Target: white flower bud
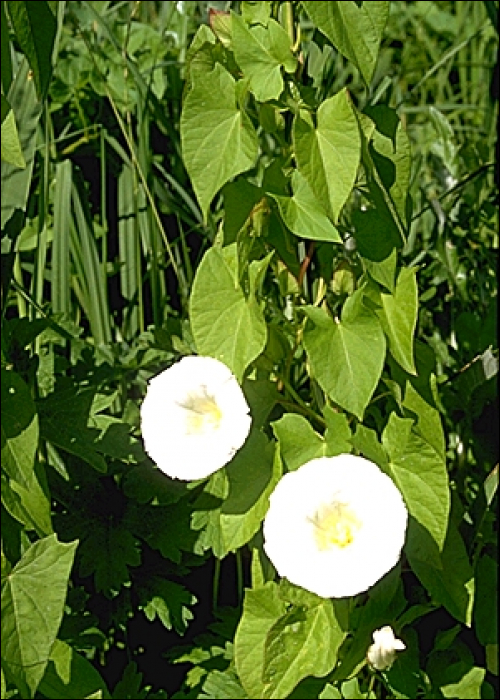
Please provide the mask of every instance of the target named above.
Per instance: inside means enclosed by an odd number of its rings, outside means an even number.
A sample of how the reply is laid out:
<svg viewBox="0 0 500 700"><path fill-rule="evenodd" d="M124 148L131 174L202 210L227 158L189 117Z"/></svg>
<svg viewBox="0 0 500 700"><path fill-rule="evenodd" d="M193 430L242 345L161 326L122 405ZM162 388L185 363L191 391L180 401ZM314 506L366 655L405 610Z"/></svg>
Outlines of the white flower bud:
<svg viewBox="0 0 500 700"><path fill-rule="evenodd" d="M405 645L400 639L396 638L392 629L390 626L385 626L373 632L373 637L374 643L368 648L367 655L367 660L372 667L377 670L384 670L389 668L393 663L396 657L396 652L405 650Z"/></svg>

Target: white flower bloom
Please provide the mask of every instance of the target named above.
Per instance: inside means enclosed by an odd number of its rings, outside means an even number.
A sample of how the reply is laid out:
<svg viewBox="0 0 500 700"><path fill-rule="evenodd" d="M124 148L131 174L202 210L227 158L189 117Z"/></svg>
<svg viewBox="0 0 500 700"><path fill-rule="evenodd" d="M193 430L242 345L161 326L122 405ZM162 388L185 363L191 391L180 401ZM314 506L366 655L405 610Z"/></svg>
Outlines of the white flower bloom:
<svg viewBox="0 0 500 700"><path fill-rule="evenodd" d="M264 548L279 574L295 584L325 598L352 596L367 590L397 564L405 539L408 514L400 492L391 479L375 464L361 457L344 454L339 456L318 458L283 476L270 497L270 506L264 522Z"/></svg>
<svg viewBox="0 0 500 700"><path fill-rule="evenodd" d="M226 365L212 357L188 356L150 380L145 398L141 407L141 429L146 451L161 470L171 477L186 480L197 480L207 477L228 463L244 443L250 430L251 420L247 403L238 382Z"/></svg>
<svg viewBox="0 0 500 700"><path fill-rule="evenodd" d="M384 670L389 668L393 663L396 657L396 652L407 649L405 645L400 639L396 638L392 629L390 626L385 626L380 629L373 631L373 637L374 643L368 648L367 655L367 660L372 667L377 670Z"/></svg>

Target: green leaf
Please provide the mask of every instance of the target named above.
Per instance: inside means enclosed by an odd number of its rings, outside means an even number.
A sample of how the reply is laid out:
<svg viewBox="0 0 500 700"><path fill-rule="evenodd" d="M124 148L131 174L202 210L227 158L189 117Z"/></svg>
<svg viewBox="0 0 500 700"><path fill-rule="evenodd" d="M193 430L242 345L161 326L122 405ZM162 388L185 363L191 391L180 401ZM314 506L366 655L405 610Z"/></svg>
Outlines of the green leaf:
<svg viewBox="0 0 500 700"><path fill-rule="evenodd" d="M433 601L442 604L457 620L470 627L472 622L472 613L475 595L475 585L474 576L467 551L459 530L459 526L463 515L458 501L455 497L452 501L452 508L445 540L441 551L426 529L418 523L410 521L405 551L411 567L431 596Z"/></svg>
<svg viewBox="0 0 500 700"><path fill-rule="evenodd" d="M22 485L29 483L34 467L39 435L38 416L29 388L20 376L11 370L2 369L1 374L1 453L2 465L9 477Z"/></svg>
<svg viewBox="0 0 500 700"><path fill-rule="evenodd" d="M330 672L334 666L337 658L337 652L345 636L335 616L332 601L321 599L312 607L294 606L273 625L266 635L263 675L264 685L262 694L257 697L277 699L286 697L300 681L310 675L323 676Z"/></svg>
<svg viewBox="0 0 500 700"><path fill-rule="evenodd" d="M409 211L408 199L411 171L411 147L409 138L396 111L385 105L377 105L366 108L366 113L375 123L376 129L373 133L370 148L371 162L376 169L383 187L390 198L400 222L407 228Z"/></svg>
<svg viewBox="0 0 500 700"><path fill-rule="evenodd" d="M295 169L292 175L293 197L285 197L273 195L278 204L279 210L285 224L293 233L300 237L307 239L334 242L342 242L340 235L327 216L320 203L316 198L313 191L304 176Z"/></svg>
<svg viewBox="0 0 500 700"><path fill-rule="evenodd" d="M216 697L219 700L245 700L248 696L239 682L233 669L230 668L225 671L214 670L208 673L207 677L202 686L202 694L196 696L201 700L211 700Z"/></svg>
<svg viewBox="0 0 500 700"><path fill-rule="evenodd" d="M342 320L333 319L320 309L309 307L304 308L308 321L304 334L304 345L310 361L312 375L332 400L343 408L361 419L381 376L385 355L385 340L381 326L374 314L362 308L360 303L356 302L359 308L352 312L345 308ZM365 352L368 346L371 352Z"/></svg>
<svg viewBox="0 0 500 700"><path fill-rule="evenodd" d="M61 623L69 578L77 542L64 544L58 541L54 534L32 545L23 555L21 559L2 583L1 605L2 609L2 659L22 693L28 692L32 698L46 669L54 642Z"/></svg>
<svg viewBox="0 0 500 700"><path fill-rule="evenodd" d="M192 330L198 352L203 355L211 356L224 362L241 383L246 368L264 349L267 336L267 329L263 314L254 296L247 298L238 284L235 267L236 263L236 243L221 250L213 247L205 254L197 270L193 285L190 303L190 313Z"/></svg>
<svg viewBox="0 0 500 700"><path fill-rule="evenodd" d="M232 11L232 41L236 60L243 73L244 77L249 79L250 88L258 101L265 102L274 99L278 99L283 89L283 80L281 74L282 65L288 73L293 73L297 65L297 60L292 54L290 48L290 39L285 29L273 19L269 19L266 26L259 25L248 27L243 19Z"/></svg>
<svg viewBox="0 0 500 700"><path fill-rule="evenodd" d="M304 176L322 207L333 221L337 221L339 214L353 187L361 156L361 142L357 120L353 110L348 92L344 89L334 96L323 101L317 112L317 122L316 127L309 114L304 111L295 117L293 125L293 142L298 170Z"/></svg>
<svg viewBox="0 0 500 700"><path fill-rule="evenodd" d="M97 451L96 440L100 437L97 429L87 427L88 417L96 387L92 387L81 390L72 387L57 391L40 400L38 404L40 419L40 427L41 437L56 446L82 459L100 472L104 473L108 470L106 463L102 455Z"/></svg>
<svg viewBox="0 0 500 700"><path fill-rule="evenodd" d="M430 535L437 545L438 551L442 550L447 533L450 504L449 482L445 461L432 446L412 431L413 420L400 418L392 412L382 436L382 442L389 456L387 470L402 493L409 511L415 519Z"/></svg>
<svg viewBox="0 0 500 700"><path fill-rule="evenodd" d="M416 375L412 375L404 371L399 364L389 359L389 364L392 377L396 380L403 393L403 398L395 396L403 413L404 417L415 420L414 432L431 445L444 460L445 456L445 438L440 414L437 407L438 403L437 384L435 373L436 358L432 349L428 346L417 340L415 344Z"/></svg>
<svg viewBox="0 0 500 700"><path fill-rule="evenodd" d="M225 469L226 477L222 483L223 476L219 474L208 483L202 495L195 504L196 519L206 527L201 540L204 548L211 547L215 555L221 559L231 551L235 551L250 541L259 529L269 505L269 497L282 474L281 461L274 444L269 442L261 431L252 430L245 444Z"/></svg>
<svg viewBox="0 0 500 700"><path fill-rule="evenodd" d="M173 629L180 635L184 634L190 621L194 616L189 607L196 603L196 598L183 586L175 582L161 579L155 577L151 582L148 582L147 601L143 606L143 612L147 619L152 622L157 616L165 628L169 630Z"/></svg>
<svg viewBox="0 0 500 700"><path fill-rule="evenodd" d="M205 220L213 197L226 182L254 165L258 154L258 140L254 129L245 112L237 106L237 85L231 75L218 63L210 73L194 71L192 76L193 84L184 102L180 128L182 152L186 168L190 177Z"/></svg>
<svg viewBox="0 0 500 700"><path fill-rule="evenodd" d="M274 582L270 582L261 588L246 590L242 616L236 632L234 643L234 656L238 675L243 686L249 697L254 698L264 697L263 693L265 685L263 679L264 656L267 634L276 623L286 612L287 606L284 600L279 596L279 588Z"/></svg>
<svg viewBox="0 0 500 700"><path fill-rule="evenodd" d="M389 2L378 1L361 3L352 1L319 2L303 0L302 5L311 19L318 28L333 44L342 54L356 65L366 83L370 83L376 63L381 39L386 23L389 11Z"/></svg>
<svg viewBox="0 0 500 700"><path fill-rule="evenodd" d="M250 408L250 413L252 417L252 425L256 428L261 428L264 424L272 409L282 398L282 396L276 387L276 383L265 379L246 379L243 384L243 391L248 404Z"/></svg>
<svg viewBox="0 0 500 700"><path fill-rule="evenodd" d="M325 407L325 416L328 428L325 433L324 437L315 432L309 423L303 416L289 413L273 423L272 428L280 447L280 453L289 471L293 471L310 460L324 456L333 456L351 451L349 440L351 435L345 414L335 413L330 407Z"/></svg>
<svg viewBox="0 0 500 700"><path fill-rule="evenodd" d="M1 2L0 8L1 30L1 40L0 45L1 55L1 59L0 63L1 67L1 82L2 96L8 93L12 80L12 68L11 47L8 22L5 11L5 3ZM2 122L4 117L3 112L3 104L2 107Z"/></svg>
<svg viewBox="0 0 500 700"><path fill-rule="evenodd" d="M326 456L327 450L327 445L322 436L315 432L307 420L302 416L295 414L286 414L281 418L272 424L273 431L279 443L282 457L289 471L293 471L310 460L322 456Z"/></svg>
<svg viewBox="0 0 500 700"><path fill-rule="evenodd" d="M376 309L376 313L387 337L389 350L396 361L410 374L416 374L414 358L414 336L416 327L418 311L418 293L415 268L403 268L398 277L394 293L379 293L381 309Z"/></svg>
<svg viewBox="0 0 500 700"><path fill-rule="evenodd" d="M1 159L17 168L25 168L26 166L21 147L13 110L11 108L7 114L1 125ZM2 109L4 101L7 102L2 94Z"/></svg>
<svg viewBox="0 0 500 700"><path fill-rule="evenodd" d="M27 57L32 71L39 99L43 99L47 91L52 71L52 54L57 26L56 20L47 3L43 0L35 2L21 2L8 0L7 5L14 30L21 49Z"/></svg>
<svg viewBox="0 0 500 700"><path fill-rule="evenodd" d="M87 535L80 545L80 558L79 574L83 577L94 575L96 589L111 598L120 590L122 586L130 582L129 567L139 566L141 562L141 556L136 540L126 525L111 518L93 519L90 528L87 524ZM96 553L102 553L98 557Z"/></svg>
<svg viewBox="0 0 500 700"><path fill-rule="evenodd" d="M79 653L68 644L56 638L51 651L48 664L38 689L41 694L54 700L82 700L95 693L100 692L99 698L111 698L103 679L97 670L87 658Z"/></svg>
<svg viewBox="0 0 500 700"><path fill-rule="evenodd" d="M41 110L41 104L37 101L34 83L28 76L28 62L24 60L18 70L10 88L7 98L16 117L19 138L22 152L26 165L25 169L3 162L1 170L1 185L2 189L1 208L1 226L2 230L17 209L25 212L31 182L35 153L38 122Z"/></svg>
<svg viewBox="0 0 500 700"><path fill-rule="evenodd" d="M481 692L481 688L486 674L486 669L474 666L465 673L458 681L445 684L440 687L444 697L449 699L461 698L469 700L479 700L483 697Z"/></svg>

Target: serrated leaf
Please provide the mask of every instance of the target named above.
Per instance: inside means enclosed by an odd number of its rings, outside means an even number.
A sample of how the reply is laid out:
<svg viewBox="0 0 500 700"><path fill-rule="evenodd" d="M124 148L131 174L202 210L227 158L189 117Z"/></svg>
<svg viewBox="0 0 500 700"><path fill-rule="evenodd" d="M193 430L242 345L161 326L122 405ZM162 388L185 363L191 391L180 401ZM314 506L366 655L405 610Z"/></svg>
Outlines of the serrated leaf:
<svg viewBox="0 0 500 700"><path fill-rule="evenodd" d="M245 690L251 698L261 698L264 689L263 674L264 657L267 634L273 626L286 612L286 604L279 594L279 588L274 582L270 582L261 588L246 590L242 616L236 632L234 643L234 656L238 675Z"/></svg>
<svg viewBox="0 0 500 700"><path fill-rule="evenodd" d="M196 598L183 586L172 581L155 578L148 584L147 597L147 602L143 606L143 612L147 619L152 622L157 616L165 628L169 630L174 629L179 635L183 635L194 616L189 607L196 603Z"/></svg>
<svg viewBox="0 0 500 700"><path fill-rule="evenodd" d="M345 89L334 96L323 101L318 109L316 127L308 113L302 112L295 117L293 125L293 143L298 170L304 176L322 207L333 221L337 221L340 211L352 190L360 160L361 150L361 141L358 124L347 90Z"/></svg>
<svg viewBox="0 0 500 700"><path fill-rule="evenodd" d="M402 493L410 514L431 536L437 545L438 551L442 549L446 537L450 507L450 496L448 475L445 461L432 446L412 431L413 420L400 418L392 412L382 436L382 443L389 456L387 470Z"/></svg>
<svg viewBox="0 0 500 700"><path fill-rule="evenodd" d="M217 64L210 73L193 71L191 88L186 97L182 112L180 129L183 158L201 208L205 221L213 197L230 179L253 166L258 155L258 140L254 129L247 115L237 105L237 84L221 64Z"/></svg>
<svg viewBox="0 0 500 700"><path fill-rule="evenodd" d="M300 681L310 675L323 676L330 672L334 666L337 658L337 651L345 636L335 617L332 600L322 600L315 605L308 608L301 606L295 606L275 623L267 633L264 651L264 664L263 673L264 685L261 697L273 699L287 697Z"/></svg>
<svg viewBox="0 0 500 700"><path fill-rule="evenodd" d="M304 176L299 171L295 170L292 175L292 187L293 193L292 197L273 196L277 203L284 223L297 236L308 239L341 243L342 240L338 231L328 218L324 210Z"/></svg>
<svg viewBox="0 0 500 700"><path fill-rule="evenodd" d="M283 81L281 73L282 66L289 73L293 73L297 65L297 60L292 54L290 48L290 39L285 29L273 19L269 19L266 26L259 25L248 27L243 19L237 14L232 11L232 45L236 60L243 73L244 77L249 79L250 88L258 101L265 102L274 99L278 99L283 89Z"/></svg>
<svg viewBox="0 0 500 700"><path fill-rule="evenodd" d="M358 68L366 83L370 83L377 60L380 43L389 12L389 2L366 2L360 3L352 1L319 2L303 0L302 5L313 22L318 28L344 56L353 62Z"/></svg>
<svg viewBox="0 0 500 700"><path fill-rule="evenodd" d="M122 586L130 581L130 574L128 568L132 566L139 566L141 558L137 543L134 537L127 528L111 519L93 520L88 535L82 542L80 548L80 561L79 574L84 577L94 575L96 589L111 598Z"/></svg>
<svg viewBox="0 0 500 700"><path fill-rule="evenodd" d="M403 268L398 277L395 289L393 294L385 293L380 293L381 308L376 310L377 315L388 340L389 350L396 361L410 374L416 374L414 358L414 336L416 327L418 310L418 293L415 268Z"/></svg>
<svg viewBox="0 0 500 700"><path fill-rule="evenodd" d="M52 54L57 26L56 20L47 3L43 0L35 2L9 1L7 3L9 13L16 36L22 50L27 57L32 71L39 99L43 99L47 91L52 71Z"/></svg>
<svg viewBox="0 0 500 700"><path fill-rule="evenodd" d="M354 315L350 315L344 320L333 320L322 310L306 306L304 310L309 319L304 332L304 345L310 361L312 375L334 402L361 419L377 385L381 375L385 357L385 338L380 324L375 315L367 310L361 309ZM370 347L370 352L365 351Z"/></svg>
<svg viewBox="0 0 500 700"><path fill-rule="evenodd" d="M110 698L109 692L103 679L97 670L87 658L79 653L68 644L56 638L51 651L48 664L39 686L39 692L46 697L56 700L74 700L83 699L94 696L95 693L99 693L98 697Z"/></svg>
<svg viewBox="0 0 500 700"><path fill-rule="evenodd" d="M264 349L267 336L267 329L263 314L255 298L251 296L247 299L237 282L235 263L236 243L221 250L213 247L205 254L198 268L193 285L190 303L191 325L198 352L203 355L211 356L224 362L241 383L246 368Z"/></svg>
<svg viewBox="0 0 500 700"><path fill-rule="evenodd" d="M197 696L200 700L210 700L214 698L222 700L245 700L248 696L239 682L234 670L230 668L223 672L218 670L214 670L209 672L206 679L203 684L202 689L203 693Z"/></svg>
<svg viewBox="0 0 500 700"><path fill-rule="evenodd" d="M1 159L17 168L26 168L26 163L22 151L15 119L14 113L11 108L7 114L1 125ZM2 94L2 109L5 97Z"/></svg>
<svg viewBox="0 0 500 700"><path fill-rule="evenodd" d="M55 534L38 541L25 552L19 562L2 582L1 606L2 610L2 633L1 637L2 659L23 694L29 688L29 696L33 696L44 674L57 633L62 620L69 576L77 543L60 543Z"/></svg>

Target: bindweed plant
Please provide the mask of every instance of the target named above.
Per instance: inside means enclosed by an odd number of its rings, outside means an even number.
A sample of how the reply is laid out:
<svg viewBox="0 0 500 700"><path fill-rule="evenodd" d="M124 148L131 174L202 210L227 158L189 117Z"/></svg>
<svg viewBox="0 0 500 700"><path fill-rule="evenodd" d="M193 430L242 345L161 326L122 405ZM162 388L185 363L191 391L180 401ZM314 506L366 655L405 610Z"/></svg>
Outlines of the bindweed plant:
<svg viewBox="0 0 500 700"><path fill-rule="evenodd" d="M2 2L2 698L494 698L498 688L496 608L497 393L495 250L498 244L493 148L497 99L490 89L497 3L302 2L182 3Z"/></svg>

